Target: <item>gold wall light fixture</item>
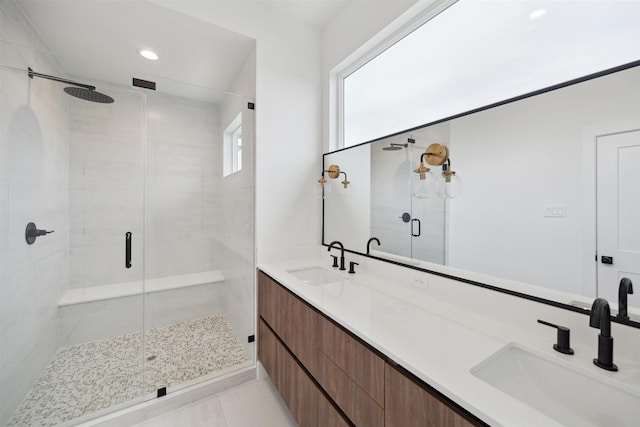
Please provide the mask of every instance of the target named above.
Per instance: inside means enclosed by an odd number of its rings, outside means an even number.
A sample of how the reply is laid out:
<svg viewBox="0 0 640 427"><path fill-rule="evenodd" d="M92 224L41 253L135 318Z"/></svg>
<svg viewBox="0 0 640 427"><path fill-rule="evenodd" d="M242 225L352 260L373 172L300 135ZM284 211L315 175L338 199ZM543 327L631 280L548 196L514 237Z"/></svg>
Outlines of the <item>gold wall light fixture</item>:
<svg viewBox="0 0 640 427"><path fill-rule="evenodd" d="M346 172L340 170L340 167L337 165L330 165L327 170L323 170L321 177L318 181L324 189L327 182L325 178L325 173L329 178L334 179L338 178L342 173L344 176L344 180L340 182L342 183L345 189L347 189L349 183Z"/></svg>
<svg viewBox="0 0 640 427"><path fill-rule="evenodd" d="M428 146L425 151L420 157L420 166L413 171L417 174L418 179L413 179L412 188L412 194L418 198L425 198L437 195L444 198L453 198L460 194L461 188L461 180L451 168L451 163L448 149L444 144L435 143ZM435 166L442 166L442 172L440 178L436 178L429 168L424 165L425 161L428 165Z"/></svg>

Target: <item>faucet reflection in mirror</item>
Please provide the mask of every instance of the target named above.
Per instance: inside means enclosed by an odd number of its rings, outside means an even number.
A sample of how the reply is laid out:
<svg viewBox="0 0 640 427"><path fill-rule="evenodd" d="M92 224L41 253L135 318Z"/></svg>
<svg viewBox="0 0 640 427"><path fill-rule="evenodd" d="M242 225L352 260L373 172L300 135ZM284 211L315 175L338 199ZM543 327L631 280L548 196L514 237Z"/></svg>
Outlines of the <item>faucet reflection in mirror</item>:
<svg viewBox="0 0 640 427"><path fill-rule="evenodd" d="M413 177L412 190L413 196L419 198L425 198L437 195L443 198L453 198L460 194L462 185L461 180L451 168L451 163L448 149L444 144L435 143L428 146L424 153L421 154L419 167L414 170L417 175ZM424 165L425 161L428 165L435 166L442 166L442 173L440 178L436 178L429 168Z"/></svg>
<svg viewBox="0 0 640 427"><path fill-rule="evenodd" d="M348 181L346 172L340 170L340 167L337 165L330 165L327 170L323 170L321 177L318 181L320 184L320 196L324 198L331 190L331 186L327 185L327 181L325 177L325 173L329 178L334 179L338 178L342 173L344 176L344 180L340 182L346 190L351 181Z"/></svg>

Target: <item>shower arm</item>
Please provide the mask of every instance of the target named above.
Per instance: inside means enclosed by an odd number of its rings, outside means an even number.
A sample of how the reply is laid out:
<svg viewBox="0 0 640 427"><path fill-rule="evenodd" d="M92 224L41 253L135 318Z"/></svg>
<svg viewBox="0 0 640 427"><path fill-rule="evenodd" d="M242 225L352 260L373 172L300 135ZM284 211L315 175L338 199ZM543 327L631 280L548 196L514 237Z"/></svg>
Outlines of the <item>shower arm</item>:
<svg viewBox="0 0 640 427"><path fill-rule="evenodd" d="M55 76L47 75L35 72L29 67L28 70L28 75L30 78L37 77L43 78L80 87L92 91L96 89L95 86L83 84L64 79Z"/></svg>

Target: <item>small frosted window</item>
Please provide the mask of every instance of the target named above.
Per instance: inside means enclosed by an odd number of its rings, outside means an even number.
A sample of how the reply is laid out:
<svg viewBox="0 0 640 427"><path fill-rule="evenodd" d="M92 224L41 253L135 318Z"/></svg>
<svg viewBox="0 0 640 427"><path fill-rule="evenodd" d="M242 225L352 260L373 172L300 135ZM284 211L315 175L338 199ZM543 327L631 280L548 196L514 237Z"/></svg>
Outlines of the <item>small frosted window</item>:
<svg viewBox="0 0 640 427"><path fill-rule="evenodd" d="M225 130L224 135L224 139L223 154L224 158L223 171L223 177L242 170L242 114L240 113Z"/></svg>

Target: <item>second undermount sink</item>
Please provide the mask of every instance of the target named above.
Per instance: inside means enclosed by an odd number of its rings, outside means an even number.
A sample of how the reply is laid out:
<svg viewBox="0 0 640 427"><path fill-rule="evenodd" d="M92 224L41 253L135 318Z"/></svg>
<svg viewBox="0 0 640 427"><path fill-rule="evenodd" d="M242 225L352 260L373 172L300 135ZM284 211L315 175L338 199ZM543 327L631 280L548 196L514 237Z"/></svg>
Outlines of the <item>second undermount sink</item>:
<svg viewBox="0 0 640 427"><path fill-rule="evenodd" d="M610 427L637 426L640 421L640 394L629 387L623 388L611 383L608 378L570 366L570 363L550 356L536 353L524 347L512 343L503 348L470 370L472 374L516 399L567 426L605 426Z"/></svg>
<svg viewBox="0 0 640 427"><path fill-rule="evenodd" d="M287 270L286 271L290 274L309 285L320 285L337 282L344 280L347 278L336 272L317 266L304 268Z"/></svg>

